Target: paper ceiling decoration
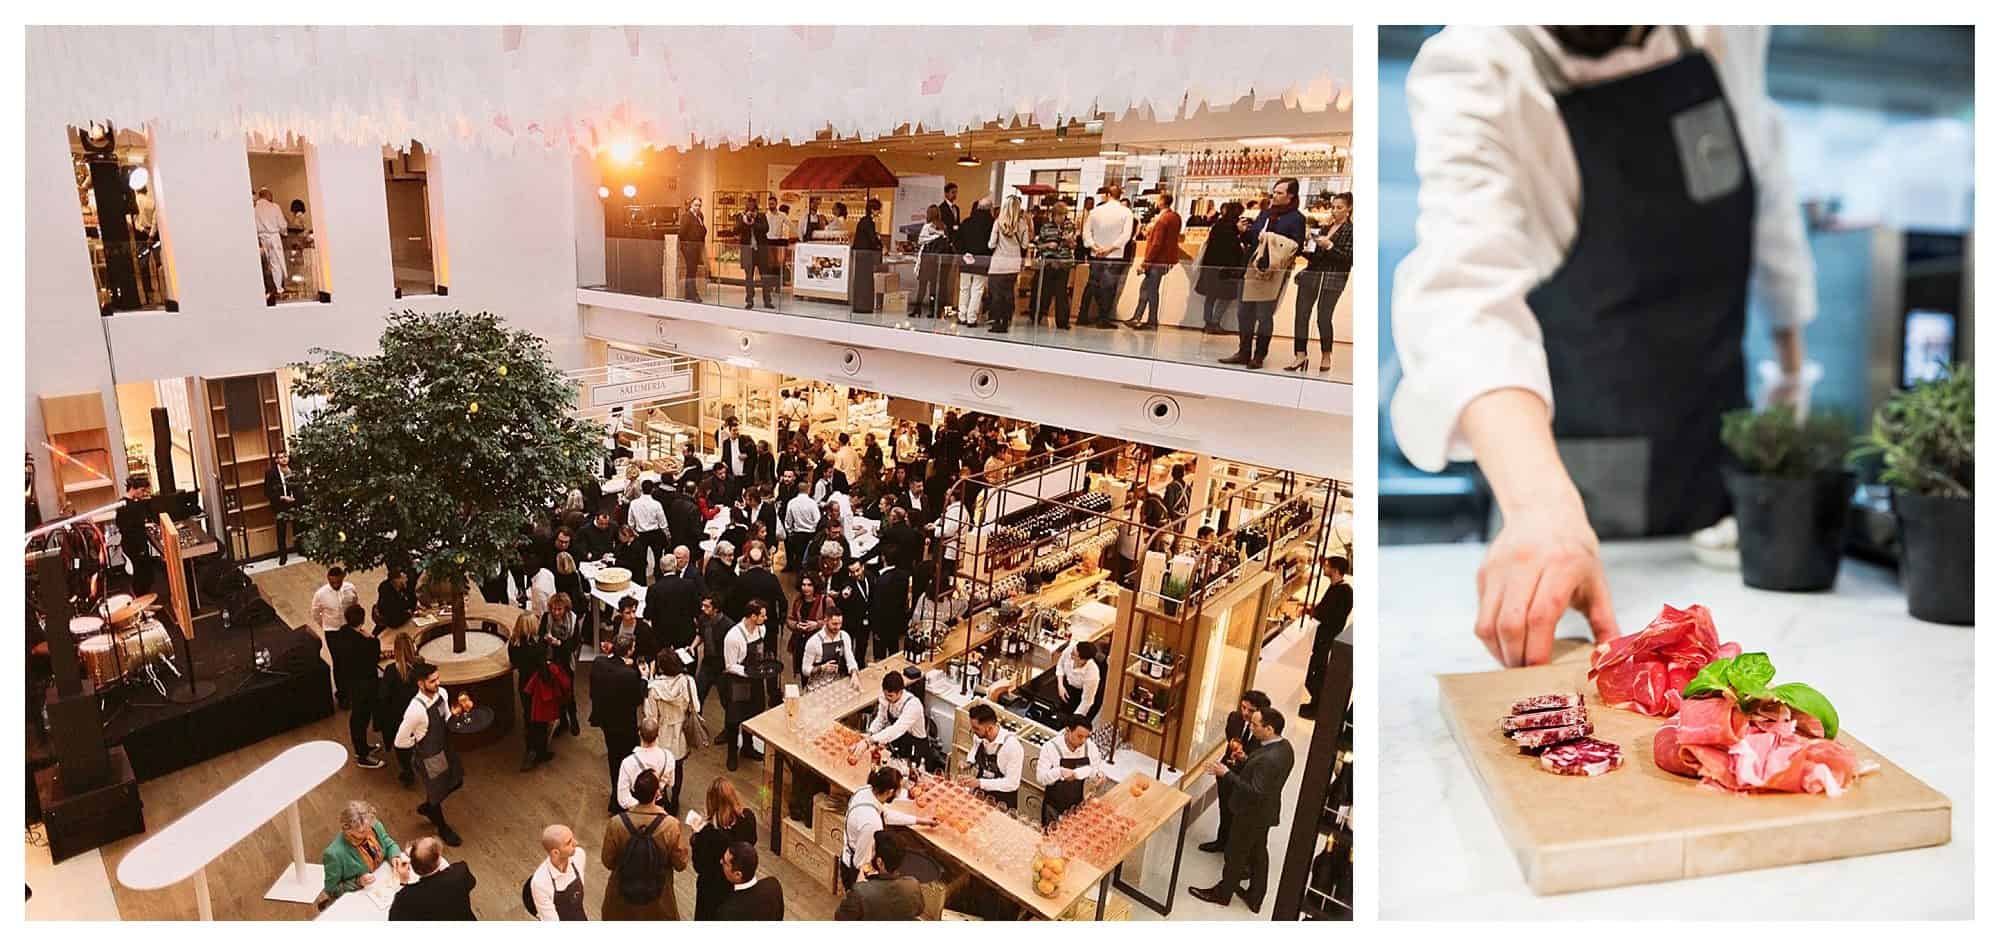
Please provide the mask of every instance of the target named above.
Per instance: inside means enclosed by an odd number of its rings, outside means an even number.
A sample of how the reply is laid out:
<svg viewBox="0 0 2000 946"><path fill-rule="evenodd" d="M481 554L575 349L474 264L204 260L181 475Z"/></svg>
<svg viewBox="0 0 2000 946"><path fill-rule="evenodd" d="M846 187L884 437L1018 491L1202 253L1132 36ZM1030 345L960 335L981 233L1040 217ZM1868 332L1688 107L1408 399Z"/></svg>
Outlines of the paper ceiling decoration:
<svg viewBox="0 0 2000 946"><path fill-rule="evenodd" d="M1345 27L512 27L32 27L27 31L29 114L71 123L102 119L224 136L252 134L374 145L423 141L509 150L519 143L595 149L622 137L665 148L808 139L829 128L839 135L879 136L909 122L946 132L1018 116L1039 122L1146 107L1164 119L1204 104L1223 109L1247 95L1318 110L1351 89L1351 31Z"/></svg>

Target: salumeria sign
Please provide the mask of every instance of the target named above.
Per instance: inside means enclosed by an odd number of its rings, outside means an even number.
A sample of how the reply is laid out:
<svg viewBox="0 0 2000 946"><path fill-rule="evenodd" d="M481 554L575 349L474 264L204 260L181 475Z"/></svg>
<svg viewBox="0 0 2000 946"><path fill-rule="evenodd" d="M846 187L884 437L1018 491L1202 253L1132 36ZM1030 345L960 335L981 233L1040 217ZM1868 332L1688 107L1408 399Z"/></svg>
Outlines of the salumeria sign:
<svg viewBox="0 0 2000 946"><path fill-rule="evenodd" d="M589 391L590 407L599 408L691 393L693 389L693 375L691 370L682 369L655 376L626 381L612 382L591 385Z"/></svg>

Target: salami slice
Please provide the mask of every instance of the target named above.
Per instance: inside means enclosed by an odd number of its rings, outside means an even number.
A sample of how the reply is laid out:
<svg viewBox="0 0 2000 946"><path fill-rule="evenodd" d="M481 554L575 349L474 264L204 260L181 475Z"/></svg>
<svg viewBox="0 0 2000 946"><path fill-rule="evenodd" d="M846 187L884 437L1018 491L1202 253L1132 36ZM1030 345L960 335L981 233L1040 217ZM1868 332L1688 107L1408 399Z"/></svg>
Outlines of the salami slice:
<svg viewBox="0 0 2000 946"><path fill-rule="evenodd" d="M1513 704L1509 712L1510 716L1580 707L1584 706L1584 699L1581 692L1540 695L1520 700Z"/></svg>
<svg viewBox="0 0 2000 946"><path fill-rule="evenodd" d="M1502 730L1510 734L1518 731L1575 725L1589 722L1588 708L1578 706L1569 708L1514 715L1502 721Z"/></svg>
<svg viewBox="0 0 2000 946"><path fill-rule="evenodd" d="M1572 725L1520 731L1512 734L1512 738L1518 747L1525 751L1538 751L1554 745L1589 736L1593 731L1592 725L1587 722Z"/></svg>
<svg viewBox="0 0 2000 946"><path fill-rule="evenodd" d="M1622 750L1618 745L1592 738L1580 738L1550 747L1540 754L1540 764L1544 770L1555 774L1590 777L1604 774L1622 766Z"/></svg>

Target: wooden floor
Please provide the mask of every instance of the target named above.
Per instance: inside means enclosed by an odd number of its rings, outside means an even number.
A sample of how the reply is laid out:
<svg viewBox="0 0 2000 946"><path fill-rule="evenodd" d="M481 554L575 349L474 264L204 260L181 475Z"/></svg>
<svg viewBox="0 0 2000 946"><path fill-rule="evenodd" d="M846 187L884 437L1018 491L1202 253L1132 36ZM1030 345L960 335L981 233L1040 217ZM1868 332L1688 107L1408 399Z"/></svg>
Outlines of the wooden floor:
<svg viewBox="0 0 2000 946"><path fill-rule="evenodd" d="M599 861L609 788L604 745L599 732L588 725L588 674L580 673L577 698L585 723L581 736L554 739L555 760L529 773L518 772L523 748L518 736L465 756L467 784L447 802L447 812L466 844L448 851L448 859L467 862L479 880L472 906L481 919L528 919L520 905L519 886L543 858L538 835L548 823L570 825L587 855L588 913L596 917L609 873ZM277 736L210 762L143 783L146 823L156 831L287 748L307 740L324 739L346 744L347 713ZM300 803L309 859L337 832L337 811L350 799L373 802L392 836L402 844L430 831L429 821L413 811L421 799L417 790L399 785L394 764L371 771L348 766ZM274 823L246 840L209 868L211 892L217 919L306 920L316 916L312 906L263 900L263 893L290 861L282 828ZM122 918L129 920L196 919L197 911L192 881L159 891L135 891L115 884L116 866L144 835L107 845L102 851ZM740 796L759 810L760 831L768 835L759 766L746 762L738 773L726 773L722 748L698 749L687 761L683 805L699 807L707 786L718 775L734 776ZM305 624L312 592L324 581L323 568L308 562L253 576L266 597L289 624ZM833 896L763 846L760 872L783 881L788 919L830 919L836 901ZM684 917L693 914L694 876L684 871L675 875L676 896ZM365 606L371 603L379 574L353 575ZM713 698L705 709L712 730L720 732L721 708Z"/></svg>

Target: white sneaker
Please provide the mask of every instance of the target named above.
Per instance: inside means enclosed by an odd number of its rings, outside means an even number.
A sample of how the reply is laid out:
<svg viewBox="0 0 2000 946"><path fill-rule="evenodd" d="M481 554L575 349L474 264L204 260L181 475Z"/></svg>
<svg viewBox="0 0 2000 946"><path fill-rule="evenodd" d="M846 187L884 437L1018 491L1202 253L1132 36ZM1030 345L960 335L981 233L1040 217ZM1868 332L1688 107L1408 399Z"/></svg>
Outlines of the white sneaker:
<svg viewBox="0 0 2000 946"><path fill-rule="evenodd" d="M1690 547L1696 560L1703 565L1720 570L1731 571L1740 570L1739 536L1736 520L1732 517L1726 517L1711 527L1696 531L1690 538Z"/></svg>

